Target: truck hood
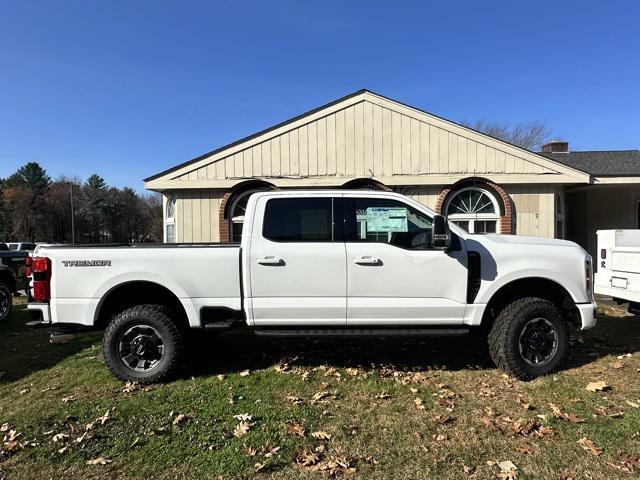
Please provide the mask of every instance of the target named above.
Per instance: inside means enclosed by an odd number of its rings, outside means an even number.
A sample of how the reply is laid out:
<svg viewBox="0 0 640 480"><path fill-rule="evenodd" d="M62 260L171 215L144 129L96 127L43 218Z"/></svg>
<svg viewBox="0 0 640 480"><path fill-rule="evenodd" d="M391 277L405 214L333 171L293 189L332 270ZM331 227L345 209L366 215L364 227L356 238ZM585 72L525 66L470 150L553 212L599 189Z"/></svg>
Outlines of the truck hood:
<svg viewBox="0 0 640 480"><path fill-rule="evenodd" d="M558 247L565 247L582 248L577 244L567 240L545 238L541 237L509 235L486 234L488 235L469 235L467 240L472 240L484 245L488 246L492 244L497 247L500 245L522 245Z"/></svg>

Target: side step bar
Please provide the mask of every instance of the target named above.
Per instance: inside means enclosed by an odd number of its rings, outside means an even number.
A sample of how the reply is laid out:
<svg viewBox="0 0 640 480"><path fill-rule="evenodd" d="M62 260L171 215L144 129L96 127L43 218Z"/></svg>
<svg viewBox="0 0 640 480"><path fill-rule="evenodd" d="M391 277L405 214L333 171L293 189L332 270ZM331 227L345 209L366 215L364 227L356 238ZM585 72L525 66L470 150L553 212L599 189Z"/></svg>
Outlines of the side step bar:
<svg viewBox="0 0 640 480"><path fill-rule="evenodd" d="M376 336L380 337L421 336L455 336L468 334L470 330L467 328L418 328L370 329L286 329L278 328L276 329L258 329L254 330L255 334L260 336L283 337L314 337L318 336L327 337L339 337L343 336L352 337L359 337Z"/></svg>
<svg viewBox="0 0 640 480"><path fill-rule="evenodd" d="M231 328L235 324L240 323L236 320L231 319L227 320L205 323L204 325L204 329L213 331L218 330L225 330Z"/></svg>

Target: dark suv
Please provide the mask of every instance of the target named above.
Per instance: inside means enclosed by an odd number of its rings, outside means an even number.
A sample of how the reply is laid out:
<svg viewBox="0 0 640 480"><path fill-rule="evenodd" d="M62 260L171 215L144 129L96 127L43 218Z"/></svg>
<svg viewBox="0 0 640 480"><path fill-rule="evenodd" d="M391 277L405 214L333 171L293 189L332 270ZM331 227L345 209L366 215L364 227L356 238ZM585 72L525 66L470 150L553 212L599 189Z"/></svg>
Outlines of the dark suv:
<svg viewBox="0 0 640 480"><path fill-rule="evenodd" d="M5 320L11 312L13 300L13 296L17 291L29 288L25 274L25 258L30 254L25 251L18 251L10 250L6 244L0 242L0 321Z"/></svg>

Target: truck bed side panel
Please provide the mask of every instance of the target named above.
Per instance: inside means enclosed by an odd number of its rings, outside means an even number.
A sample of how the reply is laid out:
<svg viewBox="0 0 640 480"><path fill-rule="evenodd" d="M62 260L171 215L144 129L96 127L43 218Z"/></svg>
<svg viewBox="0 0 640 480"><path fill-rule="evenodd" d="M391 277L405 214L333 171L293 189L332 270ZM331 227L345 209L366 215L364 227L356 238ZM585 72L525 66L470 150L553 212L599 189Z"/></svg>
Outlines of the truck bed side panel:
<svg viewBox="0 0 640 480"><path fill-rule="evenodd" d="M51 312L54 322L67 322L91 325L95 322L97 309L107 294L115 288L129 282L145 281L159 284L172 292L179 298L187 313L192 327L200 327L199 312L202 307L224 307L236 310L241 310L239 267L239 246L186 247L178 246L171 248L101 248L97 246L93 248L41 248L37 255L50 257L52 263L51 298Z"/></svg>

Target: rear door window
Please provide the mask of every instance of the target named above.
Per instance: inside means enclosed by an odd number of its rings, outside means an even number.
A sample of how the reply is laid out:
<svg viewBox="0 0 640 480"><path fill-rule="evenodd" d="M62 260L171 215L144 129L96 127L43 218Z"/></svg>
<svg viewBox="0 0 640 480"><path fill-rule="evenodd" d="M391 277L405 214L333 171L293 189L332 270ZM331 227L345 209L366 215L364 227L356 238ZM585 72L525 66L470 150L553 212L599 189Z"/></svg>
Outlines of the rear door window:
<svg viewBox="0 0 640 480"><path fill-rule="evenodd" d="M265 211L263 229L263 237L276 242L333 242L333 201L331 197L311 198L299 198L281 198L267 200Z"/></svg>

